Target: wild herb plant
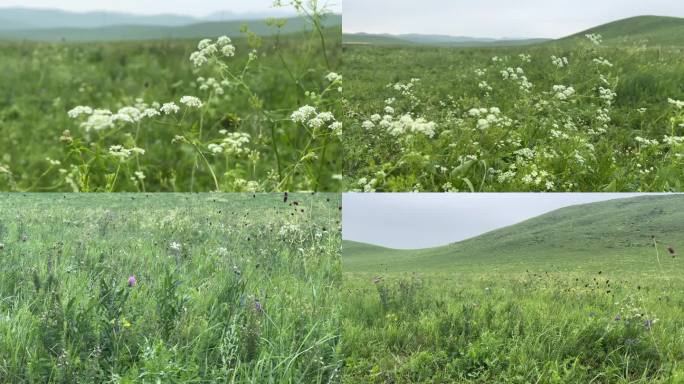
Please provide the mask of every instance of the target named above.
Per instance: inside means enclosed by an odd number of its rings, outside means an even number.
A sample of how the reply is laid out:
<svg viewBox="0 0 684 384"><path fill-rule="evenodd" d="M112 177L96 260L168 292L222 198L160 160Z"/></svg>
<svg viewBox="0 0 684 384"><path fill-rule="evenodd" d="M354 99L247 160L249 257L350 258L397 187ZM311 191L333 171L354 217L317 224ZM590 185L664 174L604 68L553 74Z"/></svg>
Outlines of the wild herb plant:
<svg viewBox="0 0 684 384"><path fill-rule="evenodd" d="M0 195L0 222L5 230L0 233L0 383L63 383L84 382L147 383L224 382L333 383L339 380L340 245L339 195L290 194L291 202L284 203L281 194L9 194Z"/></svg>
<svg viewBox="0 0 684 384"><path fill-rule="evenodd" d="M472 48L391 47L352 45L345 46L346 110L344 138L345 158L345 177L351 189L361 191L677 191L682 189L684 138L684 95L680 86L683 72L681 47L651 47L639 45L603 46L600 35L588 34L584 42L526 47Z"/></svg>
<svg viewBox="0 0 684 384"><path fill-rule="evenodd" d="M341 189L340 135L340 99L343 78L336 73L340 58L340 26L334 23L340 17L329 13L323 2L309 1L276 1L276 6L295 8L307 29L295 35L281 32L287 20L268 20L273 36L262 37L244 27L242 36L226 36L198 41L162 41L127 43L2 43L3 58L0 62L0 69L9 74L1 79L6 98L0 116L4 134L0 141L0 189L21 191L179 191L183 192L315 190L336 191Z"/></svg>

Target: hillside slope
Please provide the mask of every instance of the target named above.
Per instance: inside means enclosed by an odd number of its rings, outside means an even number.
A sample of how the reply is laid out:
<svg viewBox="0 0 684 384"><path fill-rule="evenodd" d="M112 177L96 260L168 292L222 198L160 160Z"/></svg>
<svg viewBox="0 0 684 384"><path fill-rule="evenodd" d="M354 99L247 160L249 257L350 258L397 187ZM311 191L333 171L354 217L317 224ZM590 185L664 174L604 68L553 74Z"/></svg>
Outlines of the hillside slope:
<svg viewBox="0 0 684 384"><path fill-rule="evenodd" d="M595 267L605 266L631 269L656 266L652 235L658 240L661 262L670 263L672 258L666 255L668 246L684 250L684 195L663 196L649 196L600 202L563 208L508 227L503 228L463 241L446 246L420 250L390 250L385 248L345 242L343 246L343 266L346 271L363 272L382 272L439 271L493 268L525 269Z"/></svg>
<svg viewBox="0 0 684 384"><path fill-rule="evenodd" d="M638 16L630 18L623 19L601 25L595 27L558 40L558 42L575 42L585 39L585 35L594 33L602 35L604 45L653 45L680 46L684 45L684 18L660 16Z"/></svg>
<svg viewBox="0 0 684 384"><path fill-rule="evenodd" d="M345 43L391 45L414 45L452 47L496 47L545 44L568 45L586 42L586 34L596 33L603 35L603 44L610 46L632 45L661 46L684 46L684 18L660 16L639 16L630 18L618 20L588 29L557 40L540 38L534 39L495 39L468 37L412 34L398 35L357 33L353 34L344 34L343 40Z"/></svg>

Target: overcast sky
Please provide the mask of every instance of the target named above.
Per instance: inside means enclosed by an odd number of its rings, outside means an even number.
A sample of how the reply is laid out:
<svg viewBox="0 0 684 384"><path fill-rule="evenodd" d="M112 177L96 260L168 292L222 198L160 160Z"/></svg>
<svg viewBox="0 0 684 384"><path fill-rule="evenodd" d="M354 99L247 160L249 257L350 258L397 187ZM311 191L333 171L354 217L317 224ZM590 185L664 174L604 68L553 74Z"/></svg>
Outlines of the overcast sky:
<svg viewBox="0 0 684 384"><path fill-rule="evenodd" d="M501 227L508 226L562 207L599 201L637 196L645 194L593 193L431 193L390 193L380 194L346 193L343 196L343 211L342 215L343 239L362 242L400 249L417 249L443 245L466 239Z"/></svg>
<svg viewBox="0 0 684 384"><path fill-rule="evenodd" d="M404 33L439 34L458 36L487 37L534 37L557 38L573 34L610 21L640 15L662 15L684 17L684 0L344 0L344 10L343 27L345 32L352 33L358 32L399 34Z"/></svg>
<svg viewBox="0 0 684 384"><path fill-rule="evenodd" d="M272 9L273 0L95 0L62 0L58 1L52 0L0 0L0 7L26 7L60 9L81 12L97 10L103 10L132 13L147 14L175 14L199 16L203 16L220 11L231 11L237 13L241 13L261 11ZM339 12L341 0L328 0L331 9ZM327 0L321 0L321 4L325 4Z"/></svg>

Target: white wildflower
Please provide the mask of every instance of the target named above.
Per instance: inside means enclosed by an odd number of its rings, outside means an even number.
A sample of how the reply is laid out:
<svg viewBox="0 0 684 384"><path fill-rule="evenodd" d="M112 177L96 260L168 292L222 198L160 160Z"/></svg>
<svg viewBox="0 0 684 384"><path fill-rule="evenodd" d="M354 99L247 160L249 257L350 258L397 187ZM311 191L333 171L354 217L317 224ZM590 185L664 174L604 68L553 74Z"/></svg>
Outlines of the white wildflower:
<svg viewBox="0 0 684 384"><path fill-rule="evenodd" d="M93 113L93 109L91 107L85 106L78 106L68 111L68 116L71 118L76 118L82 115L89 115Z"/></svg>
<svg viewBox="0 0 684 384"><path fill-rule="evenodd" d="M164 103L162 107L161 108L161 112L162 112L167 115L177 113L180 109L180 107L173 102L168 102L170 103Z"/></svg>
<svg viewBox="0 0 684 384"><path fill-rule="evenodd" d="M203 105L200 99L196 97L192 96L184 96L180 98L180 103L192 108L199 108Z"/></svg>

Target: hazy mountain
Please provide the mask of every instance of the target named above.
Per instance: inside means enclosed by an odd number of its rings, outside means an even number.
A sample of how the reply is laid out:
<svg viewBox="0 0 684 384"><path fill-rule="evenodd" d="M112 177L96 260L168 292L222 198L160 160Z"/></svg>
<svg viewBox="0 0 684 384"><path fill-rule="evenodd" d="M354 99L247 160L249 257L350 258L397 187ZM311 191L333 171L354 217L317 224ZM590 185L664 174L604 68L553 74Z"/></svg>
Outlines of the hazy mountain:
<svg viewBox="0 0 684 384"><path fill-rule="evenodd" d="M11 40L25 39L43 41L96 41L119 40L141 40L215 37L222 35L236 36L241 34L241 27L245 24L258 35L269 35L275 32L275 28L267 26L264 21L267 15L254 13L245 15L226 13L215 14L209 17L216 19L227 18L220 21L210 21L183 16L169 15L144 16L109 12L75 13L50 10L37 10L0 8L0 23L6 18L13 21L1 24L0 31L0 39ZM281 32L287 33L298 32L305 28L305 21L298 17L290 17ZM324 19L324 26L329 27L341 26L341 15L331 14Z"/></svg>
<svg viewBox="0 0 684 384"><path fill-rule="evenodd" d="M296 16L296 12L286 9L274 9L269 11L261 12L236 13L229 11L216 12L202 18L203 20L212 21L221 21L244 20L261 20L273 17L284 18Z"/></svg>
<svg viewBox="0 0 684 384"><path fill-rule="evenodd" d="M152 15L141 15L113 12L91 12L79 13L53 9L11 8L0 8L0 20L12 20L11 24L2 23L0 29L43 29L67 27L72 28L92 28L117 25L143 25L176 26L186 25L198 22L195 17L168 14Z"/></svg>
<svg viewBox="0 0 684 384"><path fill-rule="evenodd" d="M292 17L297 14L292 10L275 8L270 10L260 12L238 13L227 11L216 12L204 17L197 17L173 14L143 15L129 13L102 11L85 12L81 13L54 9L44 9L13 7L7 8L0 7L0 30L32 29L71 28L94 28L124 25L169 26L182 26L205 22L220 21L255 20L261 20L271 17Z"/></svg>

